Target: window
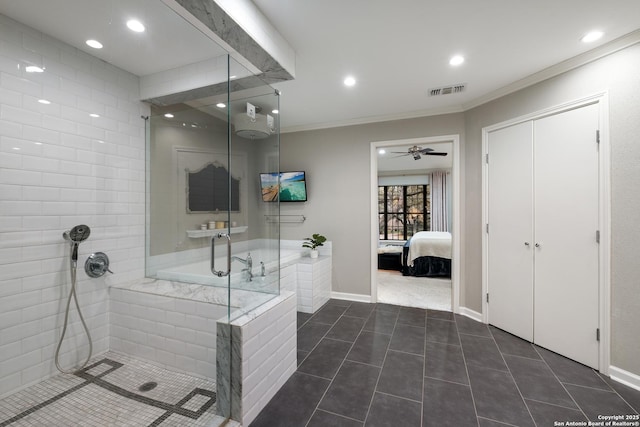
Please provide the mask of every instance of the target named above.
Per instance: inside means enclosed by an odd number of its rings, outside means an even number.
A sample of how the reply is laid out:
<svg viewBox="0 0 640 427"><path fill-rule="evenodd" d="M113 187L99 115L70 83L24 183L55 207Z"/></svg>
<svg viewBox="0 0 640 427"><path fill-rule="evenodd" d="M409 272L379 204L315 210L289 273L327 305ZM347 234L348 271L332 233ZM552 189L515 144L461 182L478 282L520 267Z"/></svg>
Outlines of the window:
<svg viewBox="0 0 640 427"><path fill-rule="evenodd" d="M429 185L390 185L388 186L379 186L378 191L379 233L380 240L406 240L419 231L428 231L430 227L430 190Z"/></svg>

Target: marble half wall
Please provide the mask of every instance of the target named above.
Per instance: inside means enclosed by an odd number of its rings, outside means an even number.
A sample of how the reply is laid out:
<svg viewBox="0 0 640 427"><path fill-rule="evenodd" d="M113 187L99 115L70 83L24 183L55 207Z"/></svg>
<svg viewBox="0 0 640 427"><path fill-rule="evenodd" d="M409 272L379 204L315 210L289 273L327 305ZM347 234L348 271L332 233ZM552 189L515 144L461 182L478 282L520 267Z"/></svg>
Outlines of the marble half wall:
<svg viewBox="0 0 640 427"><path fill-rule="evenodd" d="M280 295L249 313L228 324L219 320L217 328L217 359L216 363L217 383L218 414L239 421L243 425L248 426L295 371L297 366L296 313L296 296L294 292L283 291Z"/></svg>

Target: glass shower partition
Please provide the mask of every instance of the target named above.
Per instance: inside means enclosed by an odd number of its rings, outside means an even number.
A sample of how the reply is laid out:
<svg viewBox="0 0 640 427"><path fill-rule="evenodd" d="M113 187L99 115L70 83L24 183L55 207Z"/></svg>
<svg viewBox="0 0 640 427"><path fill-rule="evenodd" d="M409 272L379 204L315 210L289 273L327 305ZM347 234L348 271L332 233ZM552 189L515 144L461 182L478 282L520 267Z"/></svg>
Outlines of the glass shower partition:
<svg viewBox="0 0 640 427"><path fill-rule="evenodd" d="M148 157L147 162L147 243L146 276L167 284L179 298L193 298L210 303L216 327L216 343L208 343L215 349L218 391L217 413L227 418L232 416L231 370L232 350L231 323L280 294L279 202L276 183L275 197L261 176L279 174L279 93L227 55L226 80L204 92L205 96L171 105L153 105L147 128Z"/></svg>

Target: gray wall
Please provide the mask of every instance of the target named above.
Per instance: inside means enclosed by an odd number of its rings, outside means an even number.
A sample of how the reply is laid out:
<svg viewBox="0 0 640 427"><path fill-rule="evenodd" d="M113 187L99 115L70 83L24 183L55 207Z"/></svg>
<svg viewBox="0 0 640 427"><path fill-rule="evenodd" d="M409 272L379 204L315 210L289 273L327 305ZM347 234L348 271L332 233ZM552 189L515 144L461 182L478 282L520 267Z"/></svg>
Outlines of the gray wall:
<svg viewBox="0 0 640 427"><path fill-rule="evenodd" d="M281 224L281 235L283 239L301 239L314 233L324 234L333 244L333 291L356 294L369 295L371 283L370 270L370 229L371 225L370 198L371 181L370 160L370 142L464 133L464 119L461 113L440 116L303 132L289 133L281 135L281 170L307 170L308 201L304 204L281 203L281 214L304 214L308 219L302 224ZM286 99L282 101L286 109Z"/></svg>
<svg viewBox="0 0 640 427"><path fill-rule="evenodd" d="M309 218L303 225L283 227L282 238L300 238L313 232L323 233L333 241L334 265L333 291L370 295L370 203L369 142L459 133L461 137L462 203L461 305L479 312L482 308L481 297L482 178L481 131L483 127L607 90L609 94L611 157L611 199L612 257L611 261L612 315L612 365L640 375L640 344L636 330L640 320L640 269L635 250L640 240L640 225L637 220L640 207L637 186L640 180L640 85L640 46L636 45L576 69L463 113L339 128L284 134L282 138L282 169L306 169L309 175L309 202L301 207L283 206L282 213L304 213ZM286 109L286 97L282 103Z"/></svg>
<svg viewBox="0 0 640 427"><path fill-rule="evenodd" d="M640 106L640 45L636 45L584 66L469 111L465 113L467 137L466 146L466 216L464 220L466 227L465 263L463 267L466 273L464 286L467 307L480 311L481 307L481 134L482 127L606 90L609 94L609 109L611 160L611 291L612 365L640 375L640 342L636 329L640 322L640 265L637 261L636 251L640 238L638 185L640 180Z"/></svg>

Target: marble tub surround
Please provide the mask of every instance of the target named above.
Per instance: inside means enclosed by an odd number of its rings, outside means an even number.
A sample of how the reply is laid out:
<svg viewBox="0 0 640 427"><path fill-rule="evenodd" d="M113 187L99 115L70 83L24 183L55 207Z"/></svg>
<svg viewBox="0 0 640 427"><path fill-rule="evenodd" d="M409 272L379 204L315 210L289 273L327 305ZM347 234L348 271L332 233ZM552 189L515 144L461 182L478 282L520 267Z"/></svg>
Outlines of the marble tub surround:
<svg viewBox="0 0 640 427"><path fill-rule="evenodd" d="M292 374L296 369L297 352L296 333L296 293L285 291L280 295L253 311L227 324L222 322L218 323L217 336L218 359L217 374L219 415L228 416L246 426L250 424ZM223 373L231 371L231 377Z"/></svg>
<svg viewBox="0 0 640 427"><path fill-rule="evenodd" d="M207 303L225 307L229 304L231 307L231 319L237 317L263 304L273 298L273 294L250 291L238 289L231 289L230 294L227 288L185 283L149 278L143 278L126 283L113 285L112 288L127 290L153 295ZM219 317L228 315L227 311Z"/></svg>

